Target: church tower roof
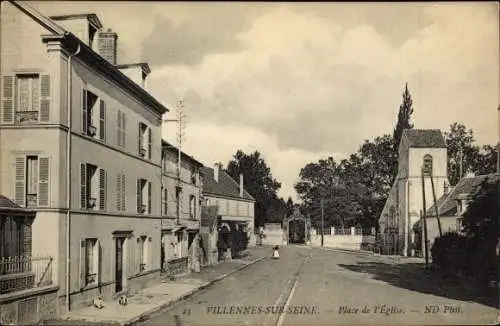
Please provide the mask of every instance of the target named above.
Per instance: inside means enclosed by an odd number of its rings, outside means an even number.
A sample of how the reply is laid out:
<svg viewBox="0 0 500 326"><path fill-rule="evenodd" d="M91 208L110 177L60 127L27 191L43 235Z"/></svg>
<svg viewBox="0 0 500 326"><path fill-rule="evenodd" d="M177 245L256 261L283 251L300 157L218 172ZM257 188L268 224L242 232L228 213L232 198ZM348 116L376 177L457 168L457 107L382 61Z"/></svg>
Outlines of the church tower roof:
<svg viewBox="0 0 500 326"><path fill-rule="evenodd" d="M403 135L407 140L408 147L413 148L446 148L446 144L442 132L438 129L406 129L403 131Z"/></svg>

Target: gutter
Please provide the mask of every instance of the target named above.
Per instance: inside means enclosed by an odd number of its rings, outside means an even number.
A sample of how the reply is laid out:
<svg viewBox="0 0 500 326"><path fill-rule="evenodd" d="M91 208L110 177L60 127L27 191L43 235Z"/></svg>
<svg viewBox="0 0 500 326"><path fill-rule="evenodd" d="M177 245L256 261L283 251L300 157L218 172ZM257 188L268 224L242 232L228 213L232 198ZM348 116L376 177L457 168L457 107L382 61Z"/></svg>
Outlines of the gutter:
<svg viewBox="0 0 500 326"><path fill-rule="evenodd" d="M66 152L67 154L66 161L67 159L67 173L66 177L67 183L66 187L67 195L67 203L66 226L66 268L65 293L66 291L65 301L67 312L70 312L70 297L69 299L70 291L70 247L71 239L70 235L71 217L71 165L72 144L71 140L72 122L71 91L72 91L71 66L71 59L80 52L80 47L79 43L76 52L72 54L68 55L67 70L67 115L68 121L67 144Z"/></svg>

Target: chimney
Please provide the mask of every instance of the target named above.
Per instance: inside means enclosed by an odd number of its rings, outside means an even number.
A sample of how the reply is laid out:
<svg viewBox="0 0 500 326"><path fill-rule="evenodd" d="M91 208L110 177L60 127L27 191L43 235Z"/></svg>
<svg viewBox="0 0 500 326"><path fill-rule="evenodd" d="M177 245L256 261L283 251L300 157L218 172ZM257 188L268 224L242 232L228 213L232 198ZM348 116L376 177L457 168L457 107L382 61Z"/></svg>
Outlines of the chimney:
<svg viewBox="0 0 500 326"><path fill-rule="evenodd" d="M215 163L214 166L214 179L218 184L219 180L220 166L220 163Z"/></svg>
<svg viewBox="0 0 500 326"><path fill-rule="evenodd" d="M117 44L118 34L109 29L105 32L99 32L98 43L98 51L101 56L113 65L117 65Z"/></svg>
<svg viewBox="0 0 500 326"><path fill-rule="evenodd" d="M240 183L239 185L239 189L240 197L243 197L243 175L244 174L240 173L239 178Z"/></svg>

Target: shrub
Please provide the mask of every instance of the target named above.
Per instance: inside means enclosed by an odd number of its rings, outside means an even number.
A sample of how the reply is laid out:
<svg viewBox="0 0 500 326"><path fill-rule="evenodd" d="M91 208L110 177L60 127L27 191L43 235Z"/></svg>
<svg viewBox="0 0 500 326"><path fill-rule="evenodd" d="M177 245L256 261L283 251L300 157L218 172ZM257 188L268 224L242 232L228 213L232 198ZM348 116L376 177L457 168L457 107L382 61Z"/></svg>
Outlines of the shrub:
<svg viewBox="0 0 500 326"><path fill-rule="evenodd" d="M442 237L437 237L431 249L432 260L441 271L448 272L463 272L467 269L466 248L466 239L465 237L454 232L444 234Z"/></svg>

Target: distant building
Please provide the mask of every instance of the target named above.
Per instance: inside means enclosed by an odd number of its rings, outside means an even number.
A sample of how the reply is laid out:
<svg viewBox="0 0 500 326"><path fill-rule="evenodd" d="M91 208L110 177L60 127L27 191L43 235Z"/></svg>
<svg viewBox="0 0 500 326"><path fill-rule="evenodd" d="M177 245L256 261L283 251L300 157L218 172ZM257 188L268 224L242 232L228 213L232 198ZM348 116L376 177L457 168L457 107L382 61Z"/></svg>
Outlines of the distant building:
<svg viewBox="0 0 500 326"><path fill-rule="evenodd" d="M254 212L255 200L244 188L244 184L243 175L240 175L239 183L237 182L223 170L219 164L215 164L213 168L205 167L202 169L203 177L203 194L206 206L218 206L219 224L219 228L224 228L229 231L233 231L237 228L244 231L250 239L249 244L255 246L254 223Z"/></svg>
<svg viewBox="0 0 500 326"><path fill-rule="evenodd" d="M444 194L437 200L437 204L439 217L443 235L447 232L455 232L460 233L462 230L462 225L463 215L467 210L469 203L473 200L473 196L480 190L485 182L499 179L498 175L491 174L487 175L476 176L470 175L463 178L458 182L456 186L450 189L446 189ZM430 251L435 239L439 236L439 230L436 215L436 206L432 205L427 211L426 219L427 229L428 250ZM416 247L420 249L422 253L425 252L423 240L424 224L421 219L413 227L417 234Z"/></svg>
<svg viewBox="0 0 500 326"><path fill-rule="evenodd" d="M111 32L102 33L102 23L94 13L60 16L49 18L31 7L28 2L2 2L1 38L1 90L2 96L0 124L0 192L20 206L37 211L32 226L32 255L53 256L52 279L59 287L56 301L60 306L59 312L64 313L69 302L72 309L86 304L101 292L106 300L124 291L137 289L160 276L161 222L161 139L162 115L169 110L148 93L142 86L125 75L116 67L116 36Z"/></svg>
<svg viewBox="0 0 500 326"><path fill-rule="evenodd" d="M420 220L420 213L423 209L423 194L421 172L424 160L430 163L432 172L436 199L442 196L449 184L447 176L447 150L444 138L440 130L430 130L408 129L403 132L399 148L398 173L394 183L379 219L379 238L385 252L407 256L412 254L412 250L415 246L416 233L412 227ZM425 177L425 191L426 207L430 207L433 203L433 197L431 181L430 177Z"/></svg>

